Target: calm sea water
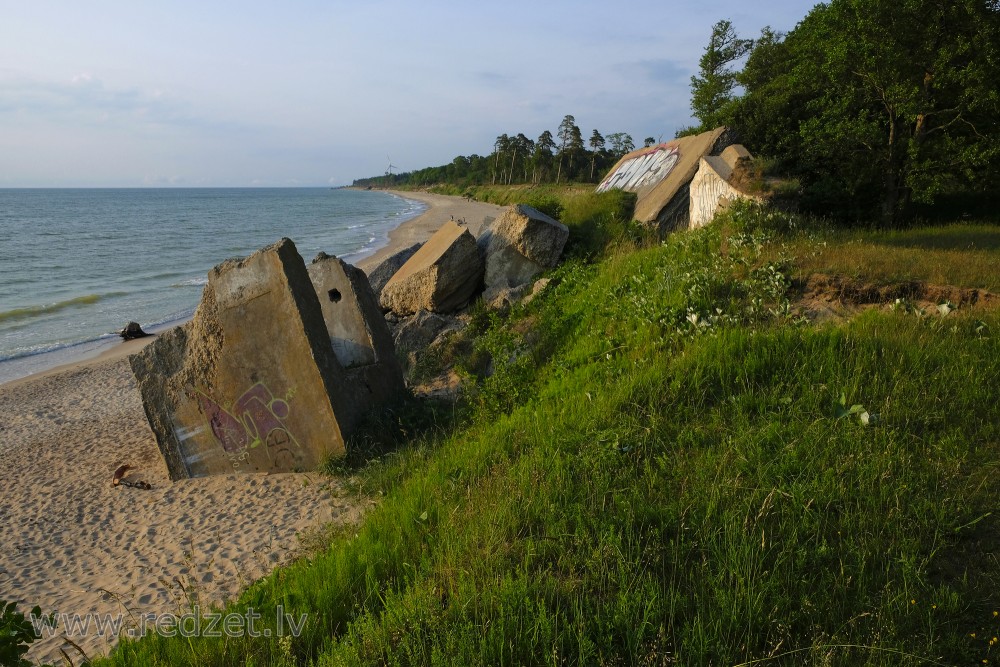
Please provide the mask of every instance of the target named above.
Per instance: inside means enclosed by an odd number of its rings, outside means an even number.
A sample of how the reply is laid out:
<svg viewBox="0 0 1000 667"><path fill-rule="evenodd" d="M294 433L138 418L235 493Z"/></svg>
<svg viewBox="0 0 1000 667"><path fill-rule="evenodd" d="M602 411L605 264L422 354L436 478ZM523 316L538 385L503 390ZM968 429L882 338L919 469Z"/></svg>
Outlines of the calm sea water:
<svg viewBox="0 0 1000 667"><path fill-rule="evenodd" d="M424 210L424 204L381 192L305 188L297 189L48 189L0 190L0 383L95 354L120 341L115 334L129 321L138 321L146 330L159 331L191 316L198 302L210 268L228 258L244 256L285 236L292 239L307 262L320 251L356 261L385 243L387 231Z"/></svg>

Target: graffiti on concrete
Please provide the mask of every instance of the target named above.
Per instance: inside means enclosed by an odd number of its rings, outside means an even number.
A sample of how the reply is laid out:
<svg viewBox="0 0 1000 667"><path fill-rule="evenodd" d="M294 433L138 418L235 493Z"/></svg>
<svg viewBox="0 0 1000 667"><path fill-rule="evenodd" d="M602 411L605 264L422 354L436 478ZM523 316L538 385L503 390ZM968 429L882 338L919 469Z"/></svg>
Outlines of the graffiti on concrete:
<svg viewBox="0 0 1000 667"><path fill-rule="evenodd" d="M198 391L198 399L201 410L207 419L215 438L229 455L243 455L249 450L263 445L269 450L273 448L281 452L289 452L300 447L284 423L290 413L289 398L278 398L262 383L257 383L241 395L228 410L202 392Z"/></svg>
<svg viewBox="0 0 1000 667"><path fill-rule="evenodd" d="M622 163L605 178L597 188L597 192L606 192L612 189L618 189L635 192L643 188L658 183L668 176L675 166L680 158L680 152L678 146L671 144L660 144L648 148Z"/></svg>

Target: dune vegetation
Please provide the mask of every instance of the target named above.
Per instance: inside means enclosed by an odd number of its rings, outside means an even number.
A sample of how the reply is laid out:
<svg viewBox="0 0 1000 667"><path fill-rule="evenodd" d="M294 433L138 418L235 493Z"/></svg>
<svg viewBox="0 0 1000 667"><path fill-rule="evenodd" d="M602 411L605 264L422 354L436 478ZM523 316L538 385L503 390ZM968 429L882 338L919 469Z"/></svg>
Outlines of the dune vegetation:
<svg viewBox="0 0 1000 667"><path fill-rule="evenodd" d="M705 228L658 239L644 235L621 214L622 197L578 194L559 201L574 238L569 257L536 300L503 316L480 309L450 360L468 379L466 399L456 406L414 402L382 415L353 443L356 455L330 469L378 504L353 531L325 536L307 557L253 584L230 609L253 608L275 634L274 609L309 616L301 636L126 639L103 665L565 664L866 664L873 665L980 664L1000 657L997 469L1000 464L1000 317L988 297L974 304L922 303L916 298L860 305L846 315L813 320L801 293L802 277L822 266L879 285L888 280L929 281L966 288L993 287L1000 253L1000 227L976 223L875 233L838 230L817 220L750 206L736 207ZM910 261L915 248L935 258L928 265ZM493 361L490 374L476 370L483 355ZM867 274L865 257L878 255L881 261Z"/></svg>

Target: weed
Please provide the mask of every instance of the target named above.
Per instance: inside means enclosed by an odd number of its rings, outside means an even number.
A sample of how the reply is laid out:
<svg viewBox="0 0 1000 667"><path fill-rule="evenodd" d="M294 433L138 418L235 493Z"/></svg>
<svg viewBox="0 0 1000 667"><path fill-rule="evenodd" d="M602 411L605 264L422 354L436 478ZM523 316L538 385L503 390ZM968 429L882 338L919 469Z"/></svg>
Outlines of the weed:
<svg viewBox="0 0 1000 667"><path fill-rule="evenodd" d="M0 600L0 664L4 667L35 667L35 664L23 657L31 649L31 645L41 637L35 628L35 623L40 623L51 629L56 628L56 618L54 614L43 616L40 606L33 607L27 614L17 609L17 603ZM65 640L80 653L84 660L78 666L83 667L90 664L86 654L75 644L67 639ZM64 650L60 649L65 660L72 667L74 663ZM38 667L52 667L49 665L38 665Z"/></svg>

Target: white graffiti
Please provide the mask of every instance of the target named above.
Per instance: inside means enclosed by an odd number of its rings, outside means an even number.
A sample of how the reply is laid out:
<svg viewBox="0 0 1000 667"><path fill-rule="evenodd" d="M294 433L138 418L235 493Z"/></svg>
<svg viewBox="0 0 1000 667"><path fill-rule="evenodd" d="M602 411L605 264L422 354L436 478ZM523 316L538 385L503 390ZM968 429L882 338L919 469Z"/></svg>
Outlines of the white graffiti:
<svg viewBox="0 0 1000 667"><path fill-rule="evenodd" d="M598 187L597 192L606 192L615 188L632 192L636 192L644 187L657 184L669 175L676 165L680 157L680 151L676 145L668 144L662 144L651 147L642 153L626 161L604 179Z"/></svg>

